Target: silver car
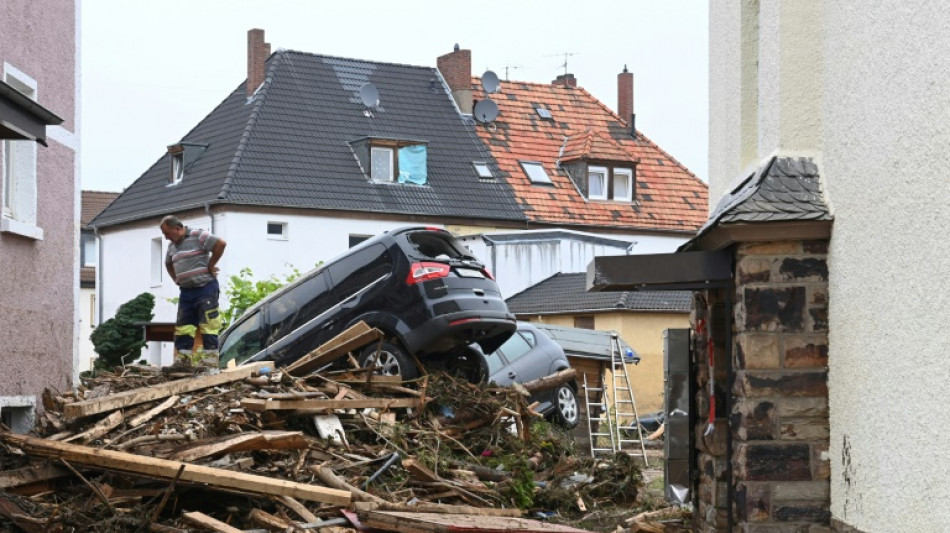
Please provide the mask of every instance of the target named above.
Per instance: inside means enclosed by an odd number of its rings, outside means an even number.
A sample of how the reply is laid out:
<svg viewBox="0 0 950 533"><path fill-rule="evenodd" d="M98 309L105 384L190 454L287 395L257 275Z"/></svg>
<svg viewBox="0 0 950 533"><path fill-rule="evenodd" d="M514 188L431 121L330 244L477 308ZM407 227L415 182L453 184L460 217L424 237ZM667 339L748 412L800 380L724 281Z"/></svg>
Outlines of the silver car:
<svg viewBox="0 0 950 533"><path fill-rule="evenodd" d="M485 356L488 367L489 381L501 386L507 386L514 382L524 383L571 368L563 349L540 330L529 322L518 322L516 332L496 350ZM539 403L538 412L567 428L575 428L579 420L579 408L576 394L577 385L572 381L550 389L540 391L532 398Z"/></svg>

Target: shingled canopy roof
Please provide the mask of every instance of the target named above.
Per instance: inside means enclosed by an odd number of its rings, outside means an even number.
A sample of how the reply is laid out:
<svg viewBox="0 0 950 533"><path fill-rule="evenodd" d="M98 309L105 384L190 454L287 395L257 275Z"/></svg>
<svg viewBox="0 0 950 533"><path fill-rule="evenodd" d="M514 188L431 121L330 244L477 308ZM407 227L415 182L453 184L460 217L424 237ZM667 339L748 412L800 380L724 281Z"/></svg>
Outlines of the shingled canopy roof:
<svg viewBox="0 0 950 533"><path fill-rule="evenodd" d="M692 295L691 291L636 291L590 292L586 291L586 273L558 273L511 297L506 300L509 310L516 315L536 315L622 311L688 313L690 309Z"/></svg>
<svg viewBox="0 0 950 533"><path fill-rule="evenodd" d="M206 147L197 160L185 169L184 179L171 186L171 157L167 152L92 222L101 227L217 204L245 205L422 216L459 217L522 222L525 218L504 179L480 179L472 163L485 162L498 174L490 155L473 131L471 119L459 114L437 69L332 57L292 51L278 51L267 60L266 81L253 97L248 99L244 82L180 140L183 145ZM375 183L367 177L354 154L353 143L366 138L426 143L428 159L428 184ZM369 109L360 101L360 87L371 82L378 88L379 104Z"/></svg>
<svg viewBox="0 0 950 533"><path fill-rule="evenodd" d="M702 249L718 249L735 239L738 232L760 231L764 228L782 225L785 237L792 237L792 231L811 231L801 236L807 238L827 238L828 224L833 218L823 196L818 165L809 157L781 157L777 156L770 159L755 172L738 181L723 197L696 236L678 249L682 251ZM824 224L807 224L820 221Z"/></svg>
<svg viewBox="0 0 950 533"><path fill-rule="evenodd" d="M499 107L498 117L491 123L475 126L478 133L490 148L530 221L537 223L564 225L590 225L628 230L648 230L693 233L706 221L708 205L708 188L705 183L639 131L635 140L628 124L583 88L552 84L538 84L504 81L497 92L489 96ZM587 201L564 169L557 165L568 157L604 158L617 160L618 149L625 161L636 161L635 202ZM519 161L540 161L554 184L533 184L522 170ZM488 98L478 77L474 77L473 86L476 99ZM542 118L536 108L549 110L551 119Z"/></svg>

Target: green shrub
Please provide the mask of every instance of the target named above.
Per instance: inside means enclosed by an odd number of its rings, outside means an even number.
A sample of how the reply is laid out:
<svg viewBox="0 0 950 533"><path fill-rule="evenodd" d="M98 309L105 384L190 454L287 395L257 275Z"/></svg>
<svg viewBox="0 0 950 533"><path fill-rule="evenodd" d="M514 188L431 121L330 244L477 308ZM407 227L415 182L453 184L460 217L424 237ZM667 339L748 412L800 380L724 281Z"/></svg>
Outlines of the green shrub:
<svg viewBox="0 0 950 533"><path fill-rule="evenodd" d="M95 364L96 369L111 369L123 365L128 362L128 357L133 354L137 356L145 345L143 327L135 323L151 321L154 316L153 312L155 299L151 293L142 293L119 307L115 316L101 323L93 332L90 337L96 351L99 356Z"/></svg>

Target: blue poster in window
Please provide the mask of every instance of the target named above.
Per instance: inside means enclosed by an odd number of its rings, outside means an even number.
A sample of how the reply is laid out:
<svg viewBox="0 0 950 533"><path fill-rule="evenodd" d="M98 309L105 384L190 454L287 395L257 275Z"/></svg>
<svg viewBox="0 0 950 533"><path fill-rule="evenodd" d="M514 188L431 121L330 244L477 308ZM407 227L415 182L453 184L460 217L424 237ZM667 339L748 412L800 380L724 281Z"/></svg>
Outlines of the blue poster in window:
<svg viewBox="0 0 950 533"><path fill-rule="evenodd" d="M399 170L398 183L410 183L424 186L427 182L427 147L424 145L412 145L403 147L398 150L398 160Z"/></svg>

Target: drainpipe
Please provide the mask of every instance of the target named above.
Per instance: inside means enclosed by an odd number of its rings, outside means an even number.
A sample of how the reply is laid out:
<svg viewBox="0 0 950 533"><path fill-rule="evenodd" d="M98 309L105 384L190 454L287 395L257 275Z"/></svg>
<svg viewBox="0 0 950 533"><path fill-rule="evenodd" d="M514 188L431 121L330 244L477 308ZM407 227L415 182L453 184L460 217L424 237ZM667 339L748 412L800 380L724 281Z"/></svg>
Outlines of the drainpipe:
<svg viewBox="0 0 950 533"><path fill-rule="evenodd" d="M205 202L204 205L206 213L209 217L210 221L210 230L209 228L210 233L215 234L215 224L214 217L210 210L209 202Z"/></svg>
<svg viewBox="0 0 950 533"><path fill-rule="evenodd" d="M97 302L96 308L97 308L96 326L101 323L103 314L102 282L103 262L103 246L101 237L97 226L92 226L97 245L97 254L96 277L95 281L96 287L94 294L96 294Z"/></svg>

